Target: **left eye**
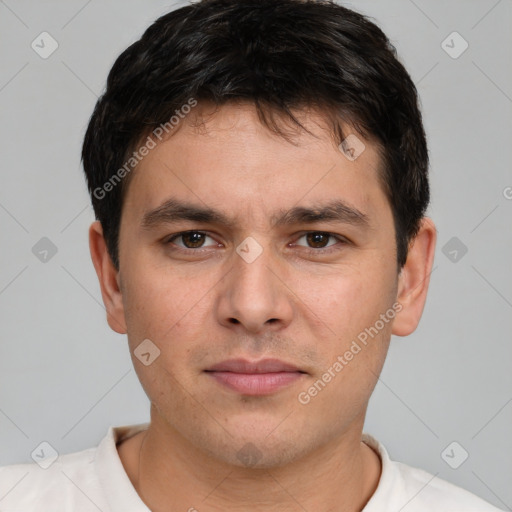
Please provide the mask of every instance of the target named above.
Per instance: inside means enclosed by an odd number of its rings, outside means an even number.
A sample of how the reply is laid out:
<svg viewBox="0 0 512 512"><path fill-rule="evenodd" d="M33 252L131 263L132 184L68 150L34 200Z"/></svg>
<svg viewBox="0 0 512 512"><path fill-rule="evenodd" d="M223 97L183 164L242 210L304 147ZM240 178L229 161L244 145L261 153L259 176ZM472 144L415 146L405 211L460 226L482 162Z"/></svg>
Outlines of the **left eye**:
<svg viewBox="0 0 512 512"><path fill-rule="evenodd" d="M191 249L204 247L206 239L210 239L214 243L209 245L214 245L216 242L204 232L196 231L190 231L186 232L180 233L168 239L168 243L171 242L180 247ZM181 239L181 243L176 242Z"/></svg>
<svg viewBox="0 0 512 512"><path fill-rule="evenodd" d="M319 249L327 247L335 244L339 240L333 235L329 233L323 232L310 232L300 237L297 241L297 245L305 245L309 247ZM299 241L305 239L306 244L299 243ZM333 243L329 243L329 239L331 239Z"/></svg>

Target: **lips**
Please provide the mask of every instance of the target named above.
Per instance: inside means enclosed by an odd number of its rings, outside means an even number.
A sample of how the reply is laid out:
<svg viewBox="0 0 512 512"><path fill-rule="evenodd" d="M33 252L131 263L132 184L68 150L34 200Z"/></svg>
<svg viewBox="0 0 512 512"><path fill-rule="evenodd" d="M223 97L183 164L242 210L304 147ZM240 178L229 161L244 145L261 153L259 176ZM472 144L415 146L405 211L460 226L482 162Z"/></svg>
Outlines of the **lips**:
<svg viewBox="0 0 512 512"><path fill-rule="evenodd" d="M251 374L271 373L282 372L300 372L300 370L295 366L276 359L266 359L256 362L252 362L242 359L232 359L217 364L205 371L216 371L240 373Z"/></svg>
<svg viewBox="0 0 512 512"><path fill-rule="evenodd" d="M238 393L248 395L267 395L276 392L284 387L288 386L300 379L306 372L299 370L296 366L277 359L269 359L253 362L242 359L233 359L219 363L204 371L218 383L227 388Z"/></svg>

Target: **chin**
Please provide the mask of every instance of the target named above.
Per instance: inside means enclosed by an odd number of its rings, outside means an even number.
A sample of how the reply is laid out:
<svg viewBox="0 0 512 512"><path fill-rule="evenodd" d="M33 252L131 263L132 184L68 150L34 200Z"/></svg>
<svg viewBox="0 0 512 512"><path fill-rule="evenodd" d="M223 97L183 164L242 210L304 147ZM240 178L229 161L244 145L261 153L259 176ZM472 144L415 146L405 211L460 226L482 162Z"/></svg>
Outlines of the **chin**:
<svg viewBox="0 0 512 512"><path fill-rule="evenodd" d="M304 439L297 437L301 430L296 425L292 433L286 429L279 431L279 422L272 422L273 426L267 421L256 422L248 417L245 422L241 420L232 424L227 430L231 435L222 429L220 433L216 428L215 434L205 433L202 444L204 449L214 458L232 466L243 468L262 469L268 469L282 467L296 460L308 452L308 447L303 445Z"/></svg>
<svg viewBox="0 0 512 512"><path fill-rule="evenodd" d="M260 469L273 469L281 467L291 463L300 456L300 450L296 443L282 440L275 440L271 442L267 439L262 440L246 438L247 439L241 439L236 443L237 449L233 450L234 446L230 445L229 450L215 454L216 458L224 460L227 464L241 468Z"/></svg>

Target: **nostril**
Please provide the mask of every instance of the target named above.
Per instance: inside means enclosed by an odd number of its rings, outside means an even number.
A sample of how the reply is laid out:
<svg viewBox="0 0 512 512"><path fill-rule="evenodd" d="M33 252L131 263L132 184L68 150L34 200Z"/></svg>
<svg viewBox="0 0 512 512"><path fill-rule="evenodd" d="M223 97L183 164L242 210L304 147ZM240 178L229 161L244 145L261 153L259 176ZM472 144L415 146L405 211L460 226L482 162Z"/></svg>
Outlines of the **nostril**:
<svg viewBox="0 0 512 512"><path fill-rule="evenodd" d="M235 324L239 324L240 322L235 318L231 318L230 317L229 322Z"/></svg>

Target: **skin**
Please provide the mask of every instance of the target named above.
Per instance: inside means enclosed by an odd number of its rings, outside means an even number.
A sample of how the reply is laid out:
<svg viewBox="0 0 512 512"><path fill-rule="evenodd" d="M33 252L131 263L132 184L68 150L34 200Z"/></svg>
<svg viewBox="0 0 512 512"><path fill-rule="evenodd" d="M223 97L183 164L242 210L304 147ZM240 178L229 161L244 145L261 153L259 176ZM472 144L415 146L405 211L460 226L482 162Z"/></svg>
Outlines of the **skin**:
<svg viewBox="0 0 512 512"><path fill-rule="evenodd" d="M124 202L120 232L120 269L117 273L106 250L100 223L94 221L89 230L91 251L111 329L127 335L134 367L151 404L150 428L118 445L119 456L133 485L150 510L247 511L361 511L376 489L382 468L378 455L360 440L368 402L383 366L392 334L404 337L415 330L424 308L435 249L436 231L430 218L424 218L401 272L397 273L395 235L391 208L376 175L380 159L375 144L365 139L366 150L354 161L349 161L332 140L320 112L303 112L302 122L317 138L297 129L293 134L293 144L263 127L252 104L227 104L198 122L196 116L208 113L208 104L200 104L174 134L151 151L136 168ZM295 365L305 373L292 384L266 396L248 396L226 389L203 370L235 356L255 361L269 356ZM271 222L275 215L297 206L320 207L338 198L367 215L368 227L333 220L275 226ZM297 400L300 392L308 390L349 347L358 334L374 324L397 300L403 309L305 406ZM231 220L231 225L182 220L142 229L142 216L171 198L218 210ZM160 356L146 367L132 353L144 339L149 339L160 349ZM235 250L247 236L256 239L263 252L249 264ZM206 231L202 248L186 248L191 239L178 238L169 243L170 236L188 230ZM247 465L236 454L249 442L258 449L255 465ZM320 244L304 235L313 232L333 233Z"/></svg>

